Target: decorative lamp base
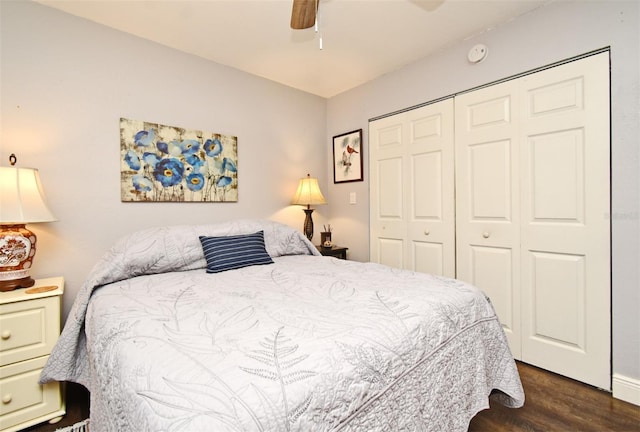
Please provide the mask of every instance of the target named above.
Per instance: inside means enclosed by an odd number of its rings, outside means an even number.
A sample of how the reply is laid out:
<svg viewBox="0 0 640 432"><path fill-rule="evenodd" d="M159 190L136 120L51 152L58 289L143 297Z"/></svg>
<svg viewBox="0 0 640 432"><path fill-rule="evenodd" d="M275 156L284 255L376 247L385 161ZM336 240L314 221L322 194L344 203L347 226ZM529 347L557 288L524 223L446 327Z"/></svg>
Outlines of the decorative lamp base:
<svg viewBox="0 0 640 432"><path fill-rule="evenodd" d="M36 249L36 238L35 234L26 228L24 224L14 224L10 225L0 225L0 291L4 292L13 290L17 288L27 288L34 285L35 281L29 276L29 272Z"/></svg>
<svg viewBox="0 0 640 432"><path fill-rule="evenodd" d="M311 215L314 210L309 208L307 209L303 209L306 215L304 223L304 233L309 240L311 241L313 237L314 231L314 227L312 217Z"/></svg>
<svg viewBox="0 0 640 432"><path fill-rule="evenodd" d="M35 280L28 276L27 277L18 279L4 281L0 281L0 292L6 292L11 291L15 289L22 288L27 288L32 286L35 284Z"/></svg>

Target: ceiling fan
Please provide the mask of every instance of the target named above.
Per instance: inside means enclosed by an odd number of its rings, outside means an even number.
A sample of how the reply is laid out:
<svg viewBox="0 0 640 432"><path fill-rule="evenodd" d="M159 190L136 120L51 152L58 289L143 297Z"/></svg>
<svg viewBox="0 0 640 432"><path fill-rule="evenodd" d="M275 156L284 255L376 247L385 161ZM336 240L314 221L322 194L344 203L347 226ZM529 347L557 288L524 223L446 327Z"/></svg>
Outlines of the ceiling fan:
<svg viewBox="0 0 640 432"><path fill-rule="evenodd" d="M316 16L318 8L318 0L293 0L291 19L291 23L290 24L292 29L305 29L314 26L316 20Z"/></svg>

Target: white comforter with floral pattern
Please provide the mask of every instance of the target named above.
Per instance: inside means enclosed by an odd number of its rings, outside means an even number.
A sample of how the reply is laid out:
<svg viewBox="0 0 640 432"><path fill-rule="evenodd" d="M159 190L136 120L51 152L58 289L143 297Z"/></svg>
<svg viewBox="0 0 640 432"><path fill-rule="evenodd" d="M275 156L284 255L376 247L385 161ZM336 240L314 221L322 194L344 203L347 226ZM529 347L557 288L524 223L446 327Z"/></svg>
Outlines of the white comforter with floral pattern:
<svg viewBox="0 0 640 432"><path fill-rule="evenodd" d="M474 414L488 406L488 395L497 388L500 402L516 408L524 403L524 393L502 329L490 303L478 289L459 281L367 263L350 262L321 256L307 239L288 226L266 221L241 221L218 225L157 228L140 232L119 241L94 269L77 298L60 339L40 379L82 382L91 392L91 431L465 431ZM207 275L198 236L252 233L261 229L265 231L265 244L275 263Z"/></svg>

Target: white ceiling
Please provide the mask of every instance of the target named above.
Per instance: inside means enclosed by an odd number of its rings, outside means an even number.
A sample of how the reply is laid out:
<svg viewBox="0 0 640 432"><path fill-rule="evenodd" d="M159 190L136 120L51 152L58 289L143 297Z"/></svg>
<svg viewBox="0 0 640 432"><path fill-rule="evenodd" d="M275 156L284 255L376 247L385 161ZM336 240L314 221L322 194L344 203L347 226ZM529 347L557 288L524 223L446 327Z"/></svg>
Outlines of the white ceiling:
<svg viewBox="0 0 640 432"><path fill-rule="evenodd" d="M307 92L328 98L402 67L452 44L481 33L546 4L547 0L319 0L319 29L294 30L290 29L291 0L35 0L40 3L158 43L260 76ZM318 48L321 34L323 49Z"/></svg>

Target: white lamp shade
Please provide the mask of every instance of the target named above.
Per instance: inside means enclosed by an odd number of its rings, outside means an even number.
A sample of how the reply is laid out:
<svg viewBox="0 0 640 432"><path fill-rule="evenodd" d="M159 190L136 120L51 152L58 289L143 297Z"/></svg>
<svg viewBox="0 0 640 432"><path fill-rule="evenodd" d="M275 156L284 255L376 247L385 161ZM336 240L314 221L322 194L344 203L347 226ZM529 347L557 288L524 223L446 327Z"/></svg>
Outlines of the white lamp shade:
<svg viewBox="0 0 640 432"><path fill-rule="evenodd" d="M326 201L319 187L317 178L311 178L308 174L307 177L300 179L298 187L291 204L298 205L315 205L326 204Z"/></svg>
<svg viewBox="0 0 640 432"><path fill-rule="evenodd" d="M8 167L0 167L0 224L9 224L14 223L18 224L55 221L56 219L46 204L45 196L41 185L37 169Z"/></svg>

